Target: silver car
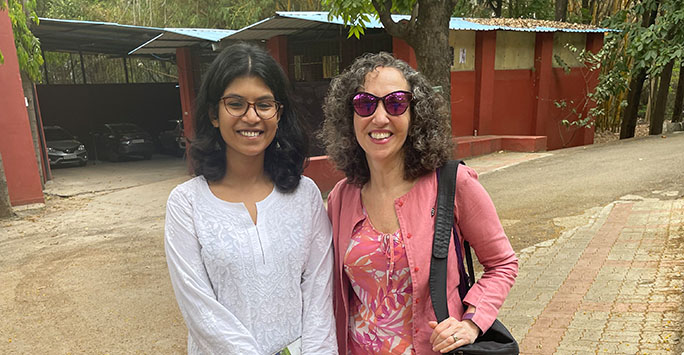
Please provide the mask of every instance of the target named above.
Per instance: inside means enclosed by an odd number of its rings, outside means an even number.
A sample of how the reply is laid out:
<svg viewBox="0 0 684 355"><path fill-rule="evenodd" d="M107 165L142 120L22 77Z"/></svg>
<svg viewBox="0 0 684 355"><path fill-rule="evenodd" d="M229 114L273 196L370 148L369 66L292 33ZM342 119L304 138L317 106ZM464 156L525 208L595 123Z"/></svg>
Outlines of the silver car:
<svg viewBox="0 0 684 355"><path fill-rule="evenodd" d="M70 133L60 126L44 126L44 132L50 165L53 166L76 164L80 166L86 166L88 159L88 153L84 145L79 141Z"/></svg>

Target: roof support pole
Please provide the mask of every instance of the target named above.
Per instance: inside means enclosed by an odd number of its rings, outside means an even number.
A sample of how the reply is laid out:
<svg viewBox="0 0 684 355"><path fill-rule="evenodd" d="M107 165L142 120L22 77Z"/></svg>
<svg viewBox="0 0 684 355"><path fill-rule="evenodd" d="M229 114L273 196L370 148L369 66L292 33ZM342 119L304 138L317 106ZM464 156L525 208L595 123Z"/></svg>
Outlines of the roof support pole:
<svg viewBox="0 0 684 355"><path fill-rule="evenodd" d="M476 80L475 84L474 127L473 135L483 135L490 134L492 130L494 110L495 59L496 55L496 31L476 31L475 58L475 72Z"/></svg>
<svg viewBox="0 0 684 355"><path fill-rule="evenodd" d="M80 64L82 72L83 85L87 83L85 69L83 53L80 50L79 52L80 60Z"/></svg>
<svg viewBox="0 0 684 355"><path fill-rule="evenodd" d="M181 101L182 117L184 128L184 133L189 144L185 145L188 150L194 137L194 119L193 108L196 95L195 88L194 61L190 47L182 47L176 49L176 58L180 96ZM188 170L191 171L191 160L187 158Z"/></svg>
<svg viewBox="0 0 684 355"><path fill-rule="evenodd" d="M548 136L553 134L547 133L547 124L551 124L550 119L552 100L551 91L553 71L552 69L553 51L553 42L554 32L536 32L534 63L534 94L535 100L533 125L532 130L534 135L541 136Z"/></svg>
<svg viewBox="0 0 684 355"><path fill-rule="evenodd" d="M129 80L128 69L126 57L122 57L124 71L125 77L125 83L129 84Z"/></svg>
<svg viewBox="0 0 684 355"><path fill-rule="evenodd" d="M69 54L70 70L73 84L76 84L75 71L73 60L73 53L70 52Z"/></svg>
<svg viewBox="0 0 684 355"><path fill-rule="evenodd" d="M43 66L44 72L44 76L46 84L47 85L49 85L49 78L47 65L47 61L46 59L44 50L41 47L41 54L44 60Z"/></svg>
<svg viewBox="0 0 684 355"><path fill-rule="evenodd" d="M276 61L280 64L286 75L289 77L288 49L287 36L282 35L273 37L267 40L266 45L267 49Z"/></svg>

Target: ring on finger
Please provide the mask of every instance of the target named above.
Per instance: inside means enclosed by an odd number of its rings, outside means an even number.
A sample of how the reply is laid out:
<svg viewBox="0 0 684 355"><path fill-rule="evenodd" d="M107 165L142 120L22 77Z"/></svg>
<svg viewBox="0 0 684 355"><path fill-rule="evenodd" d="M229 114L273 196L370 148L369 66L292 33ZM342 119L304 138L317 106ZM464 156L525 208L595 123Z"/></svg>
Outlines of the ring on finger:
<svg viewBox="0 0 684 355"><path fill-rule="evenodd" d="M452 336L452 337L454 341L455 344L457 342L461 339L454 333Z"/></svg>

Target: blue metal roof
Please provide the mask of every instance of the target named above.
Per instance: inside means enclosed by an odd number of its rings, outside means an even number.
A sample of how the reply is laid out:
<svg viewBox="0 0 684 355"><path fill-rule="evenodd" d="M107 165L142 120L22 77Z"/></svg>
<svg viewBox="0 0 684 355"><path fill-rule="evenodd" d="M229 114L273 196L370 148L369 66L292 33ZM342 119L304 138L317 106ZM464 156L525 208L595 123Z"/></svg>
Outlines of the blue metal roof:
<svg viewBox="0 0 684 355"><path fill-rule="evenodd" d="M236 32L237 30L216 29L194 28L163 28L164 31L178 34L205 40L217 42L226 37Z"/></svg>
<svg viewBox="0 0 684 355"><path fill-rule="evenodd" d="M176 48L212 42L217 42L235 32L234 30L194 28L166 28L126 25L110 22L104 22L43 18L39 18L39 25L33 29L35 35L40 39L42 47L46 50L91 53L98 53L122 56L136 54L175 54Z"/></svg>
<svg viewBox="0 0 684 355"><path fill-rule="evenodd" d="M520 27L501 25L480 24L475 21L486 21L490 19L473 19L452 17L450 21L449 28L453 30L482 31L502 30L535 32L607 32L615 30L601 28L585 28L581 29L543 26L525 27ZM345 25L344 21L339 17L328 18L328 12L276 12L277 16L258 22L261 23L279 17L296 19L341 25ZM375 14L367 14L369 20L366 24L366 28L376 29L384 27ZM401 20L410 20L410 15L392 15L393 20L397 22ZM532 19L525 19L525 21L534 23L535 22L545 23L550 21L544 21ZM500 19L505 20L515 21L518 19Z"/></svg>

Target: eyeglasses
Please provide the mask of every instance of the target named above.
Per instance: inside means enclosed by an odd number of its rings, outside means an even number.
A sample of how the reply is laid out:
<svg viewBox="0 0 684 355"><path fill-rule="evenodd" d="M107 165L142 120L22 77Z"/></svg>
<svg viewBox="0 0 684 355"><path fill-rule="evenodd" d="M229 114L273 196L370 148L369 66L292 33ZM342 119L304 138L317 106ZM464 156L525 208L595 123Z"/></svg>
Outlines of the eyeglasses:
<svg viewBox="0 0 684 355"><path fill-rule="evenodd" d="M243 117L248 111L251 105L253 107L255 112L260 119L265 120L273 119L283 106L282 104L274 100L270 99L259 100L255 102L250 102L238 97L227 96L220 99L223 103L228 114L235 117Z"/></svg>
<svg viewBox="0 0 684 355"><path fill-rule="evenodd" d="M352 106L357 114L362 117L367 117L372 115L376 111L379 101L382 101L385 109L388 114L395 116L403 114L409 107L413 97L412 93L405 91L394 91L382 97L378 97L369 93L364 92L360 92L354 95L352 99Z"/></svg>

